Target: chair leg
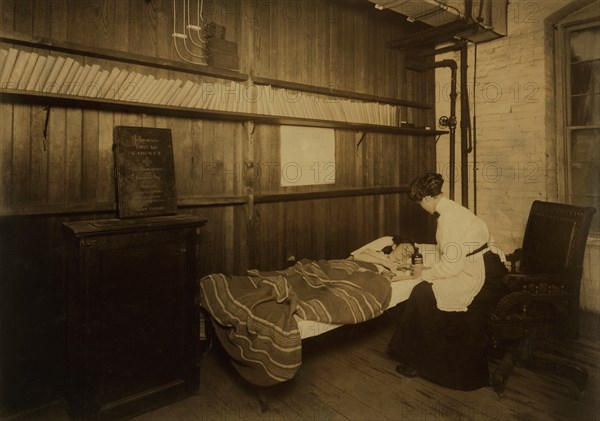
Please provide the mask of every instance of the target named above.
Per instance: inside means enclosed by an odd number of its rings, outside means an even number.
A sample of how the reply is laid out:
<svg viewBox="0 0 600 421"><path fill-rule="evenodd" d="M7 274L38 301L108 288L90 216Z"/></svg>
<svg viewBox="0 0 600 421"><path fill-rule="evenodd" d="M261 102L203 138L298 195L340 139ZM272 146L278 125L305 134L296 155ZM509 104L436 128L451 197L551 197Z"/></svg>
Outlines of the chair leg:
<svg viewBox="0 0 600 421"><path fill-rule="evenodd" d="M490 384L494 390L498 395L501 398L503 394L506 389L507 382L510 375L512 371L514 366L513 358L513 354L509 349L504 354L501 361L494 371L490 380Z"/></svg>

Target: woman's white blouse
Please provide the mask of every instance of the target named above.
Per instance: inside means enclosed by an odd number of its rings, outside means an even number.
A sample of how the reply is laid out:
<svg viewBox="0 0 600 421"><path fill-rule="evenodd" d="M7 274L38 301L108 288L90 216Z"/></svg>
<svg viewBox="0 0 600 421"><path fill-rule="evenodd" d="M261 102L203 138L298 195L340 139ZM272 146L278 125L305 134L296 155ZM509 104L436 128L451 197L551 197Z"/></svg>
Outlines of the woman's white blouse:
<svg viewBox="0 0 600 421"><path fill-rule="evenodd" d="M467 307L482 288L485 278L485 270L482 251L470 256L466 256L489 241L489 232L485 223L468 209L442 196L436 207L436 211L440 214L436 233L437 247L423 245L421 252L424 256L426 267L434 259L432 266L423 270L421 277L425 281L430 282L437 301L437 307L444 311L467 311Z"/></svg>

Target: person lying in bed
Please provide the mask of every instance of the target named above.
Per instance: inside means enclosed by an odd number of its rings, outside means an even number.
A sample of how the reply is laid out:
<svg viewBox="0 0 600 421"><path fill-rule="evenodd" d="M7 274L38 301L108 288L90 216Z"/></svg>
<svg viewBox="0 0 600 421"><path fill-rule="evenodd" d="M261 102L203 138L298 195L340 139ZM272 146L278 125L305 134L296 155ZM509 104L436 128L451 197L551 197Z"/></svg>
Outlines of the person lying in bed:
<svg viewBox="0 0 600 421"><path fill-rule="evenodd" d="M351 257L355 260L372 263L382 266L385 269L398 274L404 274L408 275L411 268L411 257L415 250L415 244L411 239L403 236L397 235L382 237L358 249L351 253Z"/></svg>

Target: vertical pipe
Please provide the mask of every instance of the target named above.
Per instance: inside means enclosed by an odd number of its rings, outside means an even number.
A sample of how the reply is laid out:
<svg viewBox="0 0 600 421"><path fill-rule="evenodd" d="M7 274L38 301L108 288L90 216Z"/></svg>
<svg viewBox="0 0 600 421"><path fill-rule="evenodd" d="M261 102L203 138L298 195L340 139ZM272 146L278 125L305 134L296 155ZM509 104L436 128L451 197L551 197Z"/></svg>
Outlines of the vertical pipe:
<svg viewBox="0 0 600 421"><path fill-rule="evenodd" d="M450 183L449 190L449 196L452 201L455 197L455 188L456 178L455 174L456 160L455 154L456 136L456 110L457 88L457 69L455 65L451 67L451 81L450 104L449 141L449 179Z"/></svg>
<svg viewBox="0 0 600 421"><path fill-rule="evenodd" d="M472 139L473 167L472 180L473 178L473 212L477 214L477 146L476 117L476 100L477 96L475 92L476 92L476 82L477 60L477 44L474 45L473 72L473 84L474 92L473 103L473 121L472 125L473 135Z"/></svg>
<svg viewBox="0 0 600 421"><path fill-rule="evenodd" d="M467 142L470 126L470 117L468 97L467 72L468 64L467 62L468 58L468 48L467 43L463 43L460 49L460 82L461 86L460 90L461 94L460 96L461 108L460 112L461 116L460 122L461 132L461 140L460 144L461 156L461 177L461 201L463 206L468 208L469 199L468 194L468 180L469 176L468 165L468 157L469 147Z"/></svg>
<svg viewBox="0 0 600 421"><path fill-rule="evenodd" d="M456 135L456 110L457 88L457 71L458 65L454 60L446 59L427 65L422 66L421 69L436 68L447 67L451 69L451 81L450 104L450 115L448 127L449 129L449 175L449 198L454 200L455 182L455 163L456 159L455 155Z"/></svg>

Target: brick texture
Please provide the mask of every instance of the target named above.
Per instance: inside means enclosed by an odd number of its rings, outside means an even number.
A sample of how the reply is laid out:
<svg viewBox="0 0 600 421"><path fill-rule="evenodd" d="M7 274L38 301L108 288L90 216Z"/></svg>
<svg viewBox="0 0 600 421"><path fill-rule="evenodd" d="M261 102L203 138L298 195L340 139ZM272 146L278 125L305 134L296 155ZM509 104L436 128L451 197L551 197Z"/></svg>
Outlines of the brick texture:
<svg viewBox="0 0 600 421"><path fill-rule="evenodd" d="M536 199L554 201L560 200L559 193L558 169L562 162L557 162L556 112L555 104L554 37L553 22L568 8L572 9L576 1L560 0L514 0L509 3L508 18L508 37L477 45L476 83L473 79L475 48L469 46L468 81L471 111L476 113L477 163L473 172L472 154L469 159L469 207L473 210L473 173L476 174L477 213L487 222L497 243L508 252L520 246L531 203ZM584 309L600 313L600 241L591 240L586 255L580 305ZM436 110L438 116L449 115L449 71L440 68L436 72L437 101ZM448 135L437 141L438 170L448 179L449 149ZM460 201L460 162L456 162L455 200ZM459 55L450 53L436 58L459 60ZM460 145L460 129L457 129L456 146ZM457 116L460 116L460 101L457 101ZM456 148L456 157L460 160L460 149Z"/></svg>

